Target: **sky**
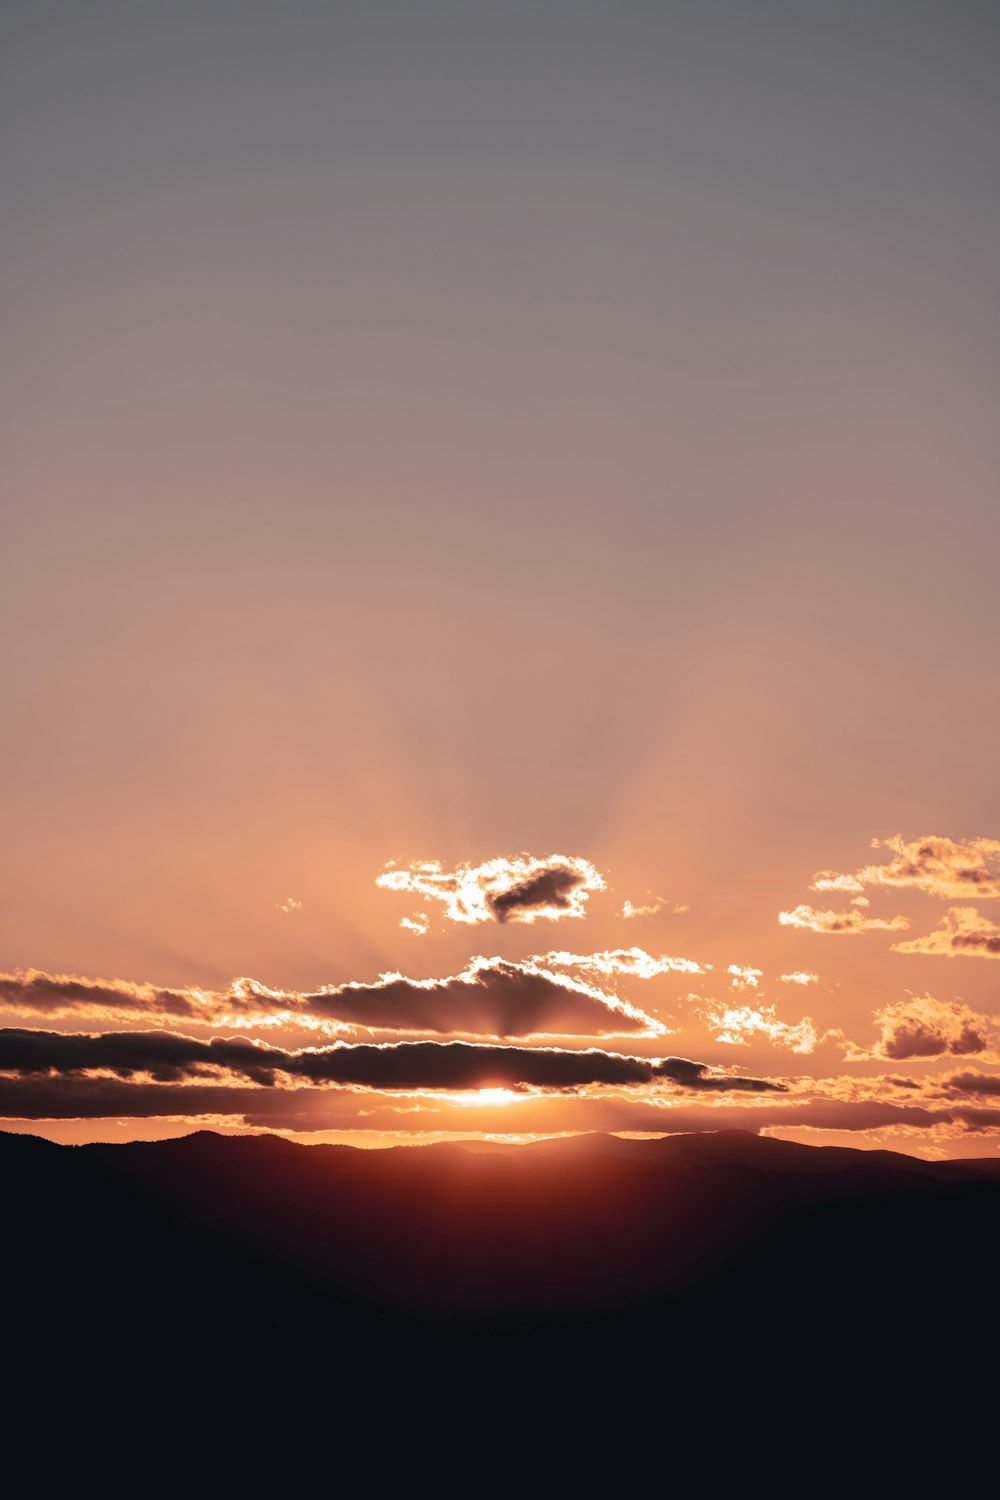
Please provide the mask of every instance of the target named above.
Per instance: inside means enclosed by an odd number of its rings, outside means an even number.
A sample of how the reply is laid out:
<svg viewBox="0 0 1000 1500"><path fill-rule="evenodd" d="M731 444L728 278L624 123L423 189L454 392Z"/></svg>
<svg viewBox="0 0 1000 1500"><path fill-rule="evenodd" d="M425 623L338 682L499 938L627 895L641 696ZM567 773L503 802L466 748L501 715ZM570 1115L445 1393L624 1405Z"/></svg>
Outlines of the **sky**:
<svg viewBox="0 0 1000 1500"><path fill-rule="evenodd" d="M994 1155L1000 1143L1000 693L998 689L1000 114L995 85L1000 13L987 1L617 0L122 3L12 0L0 13L0 189L6 209L0 287L4 351L0 413L0 1127L77 1141L254 1128L373 1146L459 1135L751 1128L793 1139L951 1156Z"/></svg>

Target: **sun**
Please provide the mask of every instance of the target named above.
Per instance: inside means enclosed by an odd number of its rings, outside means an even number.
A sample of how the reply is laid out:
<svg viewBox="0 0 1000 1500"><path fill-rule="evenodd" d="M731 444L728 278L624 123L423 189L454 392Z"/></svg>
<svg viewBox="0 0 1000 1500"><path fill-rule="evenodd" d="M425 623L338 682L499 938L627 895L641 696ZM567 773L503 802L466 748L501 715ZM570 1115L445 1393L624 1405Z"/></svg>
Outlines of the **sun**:
<svg viewBox="0 0 1000 1500"><path fill-rule="evenodd" d="M516 1092L502 1087L487 1087L456 1095L452 1101L466 1107L475 1106L502 1106L510 1104L520 1097Z"/></svg>

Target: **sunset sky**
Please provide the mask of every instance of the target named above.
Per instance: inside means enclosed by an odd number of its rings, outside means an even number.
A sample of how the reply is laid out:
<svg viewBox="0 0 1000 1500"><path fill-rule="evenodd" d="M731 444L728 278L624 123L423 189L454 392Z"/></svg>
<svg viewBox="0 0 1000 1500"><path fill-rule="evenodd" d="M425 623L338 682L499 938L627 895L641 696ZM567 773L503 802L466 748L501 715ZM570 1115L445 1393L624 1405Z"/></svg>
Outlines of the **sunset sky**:
<svg viewBox="0 0 1000 1500"><path fill-rule="evenodd" d="M0 1127L76 1142L253 1128L376 1146L456 1135L684 1131L738 1125L801 1141L887 1147L926 1156L994 1156L1000 1147L1000 426L996 403L1000 358L1000 10L992 0L647 0L465 0L172 0L168 5L12 0L0 14L3 390L0 412Z"/></svg>

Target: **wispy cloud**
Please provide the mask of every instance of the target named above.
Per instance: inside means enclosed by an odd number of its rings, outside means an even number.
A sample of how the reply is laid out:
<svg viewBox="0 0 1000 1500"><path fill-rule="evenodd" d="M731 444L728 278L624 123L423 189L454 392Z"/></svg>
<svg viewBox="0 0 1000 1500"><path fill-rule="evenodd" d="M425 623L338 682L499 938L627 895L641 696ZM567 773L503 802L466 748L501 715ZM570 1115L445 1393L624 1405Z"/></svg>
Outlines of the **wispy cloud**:
<svg viewBox="0 0 1000 1500"><path fill-rule="evenodd" d="M707 1024L714 1029L716 1042L732 1045L745 1045L755 1037L765 1037L775 1044L786 1047L795 1053L806 1054L813 1052L819 1039L815 1024L811 1017L805 1017L796 1023L782 1022L777 1018L774 1007L722 1007L706 1012L705 1019Z"/></svg>
<svg viewBox="0 0 1000 1500"><path fill-rule="evenodd" d="M799 986L805 986L818 982L818 977L816 973L805 971L793 971L785 974L779 975L779 982L784 983L793 984Z"/></svg>
<svg viewBox="0 0 1000 1500"><path fill-rule="evenodd" d="M227 1015L239 1019L276 1009L277 992L267 991L248 980L236 981L231 991L225 995L197 988L169 988L117 979L93 979L67 975L51 975L35 969L0 974L0 1006L18 1013L54 1015L82 1013L95 1018L120 1016L156 1018L160 1016L197 1021L207 1016L221 1023Z"/></svg>
<svg viewBox="0 0 1000 1500"><path fill-rule="evenodd" d="M585 954L554 950L534 957L531 962L554 968L568 968L584 973L591 973L609 976L627 976L644 979L649 979L665 973L702 974L711 969L711 965L703 966L691 959L666 955L655 956L638 947L632 947Z"/></svg>
<svg viewBox="0 0 1000 1500"><path fill-rule="evenodd" d="M623 904L620 914L624 919L632 919L654 915L662 909L663 903L662 898L657 898L649 904L634 905L630 900L626 899Z"/></svg>
<svg viewBox="0 0 1000 1500"><path fill-rule="evenodd" d="M900 916L885 919L867 915L862 911L854 909L845 911L819 910L805 904L801 904L792 910L779 912L779 924L830 934L855 934L875 930L894 930L905 929L910 925L907 918Z"/></svg>
<svg viewBox="0 0 1000 1500"><path fill-rule="evenodd" d="M655 915L665 908L667 904L666 898L656 897L645 903L634 903L626 898L619 915L624 918L630 920ZM672 914L683 914L690 910L688 905L676 901L671 908Z"/></svg>
<svg viewBox="0 0 1000 1500"><path fill-rule="evenodd" d="M760 980L763 976L762 970L730 964L726 970L731 979L731 984L734 989L758 989Z"/></svg>
<svg viewBox="0 0 1000 1500"><path fill-rule="evenodd" d="M430 924L428 917L422 914L416 914L412 917L403 917L400 921L399 925L402 929L410 931L417 935L424 935L428 932Z"/></svg>

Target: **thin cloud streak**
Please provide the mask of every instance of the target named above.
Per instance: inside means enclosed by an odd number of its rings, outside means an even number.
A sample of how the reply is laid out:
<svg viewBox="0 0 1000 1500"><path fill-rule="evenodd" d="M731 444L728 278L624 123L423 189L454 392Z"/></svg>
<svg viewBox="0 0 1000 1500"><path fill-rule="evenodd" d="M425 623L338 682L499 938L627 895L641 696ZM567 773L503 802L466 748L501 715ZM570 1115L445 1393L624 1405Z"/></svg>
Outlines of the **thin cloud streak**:
<svg viewBox="0 0 1000 1500"><path fill-rule="evenodd" d="M778 920L781 925L805 929L824 934L856 934L876 930L897 930L909 928L910 922L905 916L897 916L887 919L868 916L856 909L840 912L833 910L819 910L806 904L801 904L792 910L779 912Z"/></svg>
<svg viewBox="0 0 1000 1500"><path fill-rule="evenodd" d="M528 1093L509 1105L497 1105L488 1098L460 1109L430 1096L415 1101L404 1096L398 1100L331 1089L130 1082L112 1078L0 1078L0 1118L12 1121L124 1118L175 1118L298 1131L333 1129L388 1131L415 1139L432 1132L466 1130L472 1134L482 1130L548 1134L564 1131L638 1131L656 1134L736 1128L754 1130L799 1128L859 1132L884 1129L962 1134L1000 1129L1000 1108L953 1102L931 1106L922 1103L818 1097L803 1101L791 1095L762 1094L735 1104L720 1096L711 1103L688 1103L682 1097L661 1095L642 1101L617 1093L595 1096L568 1094L556 1099Z"/></svg>

